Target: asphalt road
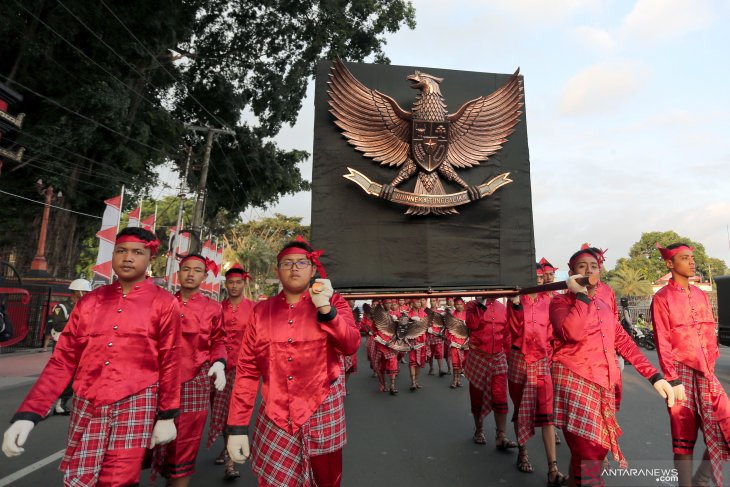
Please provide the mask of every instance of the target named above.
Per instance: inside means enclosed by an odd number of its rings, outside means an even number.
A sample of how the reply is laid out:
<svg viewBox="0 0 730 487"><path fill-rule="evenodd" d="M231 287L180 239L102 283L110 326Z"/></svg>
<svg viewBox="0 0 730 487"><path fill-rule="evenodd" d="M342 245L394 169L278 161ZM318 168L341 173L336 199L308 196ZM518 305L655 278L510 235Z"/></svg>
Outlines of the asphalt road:
<svg viewBox="0 0 730 487"><path fill-rule="evenodd" d="M350 392L346 400L349 445L345 448L343 487L397 486L490 486L494 485L545 486L547 468L539 430L528 445L535 472L529 475L515 469L516 450L506 453L497 451L494 445L494 422L491 416L486 419L487 446L472 443L473 425L470 414L467 388L449 389L449 377L422 376L423 389L413 393L408 390L408 373L405 365L401 365L400 394L394 397L377 391L377 379L371 378L363 347L360 351L358 373L351 376L348 387ZM632 469L641 469L628 475L606 475L606 484L618 486L656 486L677 485L662 469L672 469L672 456L667 414L648 382L627 365L624 374L624 398L619 420L623 433L620 443ZM30 435L25 454L12 459L0 458L0 486L43 486L62 485L62 474L57 470L58 458L9 484L7 477L64 449L68 417L55 416L39 424ZM256 486L256 481L247 465L241 467L242 477L232 482L222 481L222 468L212 463L222 447L221 439L209 451L202 445L191 485L210 486L221 485ZM31 386L27 384L0 387L0 417L9 419ZM730 349L722 347L716 371L726 390L730 390ZM559 466L566 473L569 459L568 447L564 443L558 447ZM162 479L150 484L144 471L142 485L165 485ZM699 458L704 446L699 439L694 457ZM646 352L647 357L656 365L656 352ZM730 482L730 469L726 466L726 481Z"/></svg>

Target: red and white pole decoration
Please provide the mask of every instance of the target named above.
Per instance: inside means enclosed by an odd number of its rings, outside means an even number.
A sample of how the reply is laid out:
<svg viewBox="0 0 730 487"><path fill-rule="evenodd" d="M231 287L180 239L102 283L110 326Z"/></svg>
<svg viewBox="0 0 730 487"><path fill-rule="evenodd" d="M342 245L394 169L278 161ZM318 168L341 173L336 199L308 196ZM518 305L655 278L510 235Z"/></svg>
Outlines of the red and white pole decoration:
<svg viewBox="0 0 730 487"><path fill-rule="evenodd" d="M113 277L113 273L111 264L116 234L118 233L124 190L122 186L122 192L117 196L105 200L106 208L103 215L101 229L96 235L99 239L99 249L96 264L93 269L94 273L94 281L108 284L112 282Z"/></svg>

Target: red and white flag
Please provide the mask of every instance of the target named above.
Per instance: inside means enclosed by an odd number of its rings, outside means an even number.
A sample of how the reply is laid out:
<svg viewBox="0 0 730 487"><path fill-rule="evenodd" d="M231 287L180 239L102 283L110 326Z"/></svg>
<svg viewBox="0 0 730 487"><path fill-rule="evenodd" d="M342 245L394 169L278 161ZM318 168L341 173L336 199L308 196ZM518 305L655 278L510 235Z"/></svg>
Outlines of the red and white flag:
<svg viewBox="0 0 730 487"><path fill-rule="evenodd" d="M118 230L119 219L121 214L122 195L105 200L106 206L102 219L101 229L96 235L99 239L99 249L97 257L96 264L93 269L95 276L95 281L102 281L108 284L112 279L112 271L111 264L116 234Z"/></svg>
<svg viewBox="0 0 730 487"><path fill-rule="evenodd" d="M141 211L141 207L138 207L128 213L128 222L127 227L140 227Z"/></svg>

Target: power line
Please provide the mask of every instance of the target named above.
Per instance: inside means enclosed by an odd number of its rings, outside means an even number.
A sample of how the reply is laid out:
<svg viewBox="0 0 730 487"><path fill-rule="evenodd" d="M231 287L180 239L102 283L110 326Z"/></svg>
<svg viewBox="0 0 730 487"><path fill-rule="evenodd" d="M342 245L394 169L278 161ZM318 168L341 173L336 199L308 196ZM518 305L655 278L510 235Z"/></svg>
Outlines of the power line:
<svg viewBox="0 0 730 487"><path fill-rule="evenodd" d="M54 205L48 204L47 206L64 211L98 219L102 219L102 217L85 213L72 210L61 207ZM46 206L45 202L41 201L34 200L23 196L0 190L0 194L1 193L31 202L39 204Z"/></svg>
<svg viewBox="0 0 730 487"><path fill-rule="evenodd" d="M109 6L103 0L99 0L102 5L106 8L119 23L130 35L147 53L176 83L181 82L161 63L160 63L156 56L152 53L149 50L134 34ZM209 111L192 93L188 92L188 96L200 106L207 114L211 116L214 121L224 127L228 126L224 122Z"/></svg>
<svg viewBox="0 0 730 487"><path fill-rule="evenodd" d="M0 76L10 84L14 84L64 110L99 126L128 140L148 148L161 154L166 157L170 155L160 149L153 147L138 140L128 136L102 123L65 106L58 102L42 94L23 84L4 75L0 74Z"/></svg>

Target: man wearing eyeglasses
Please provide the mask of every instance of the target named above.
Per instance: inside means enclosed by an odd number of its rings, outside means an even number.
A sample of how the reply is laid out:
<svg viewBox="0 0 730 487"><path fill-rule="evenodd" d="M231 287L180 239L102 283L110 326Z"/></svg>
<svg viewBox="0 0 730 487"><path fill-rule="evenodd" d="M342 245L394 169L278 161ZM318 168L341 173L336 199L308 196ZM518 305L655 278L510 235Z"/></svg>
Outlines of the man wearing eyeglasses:
<svg viewBox="0 0 730 487"><path fill-rule="evenodd" d="M360 346L360 334L348 304L340 295L335 294L319 260L322 251L315 251L299 236L295 241L287 244L277 256L277 274L283 290L277 295L256 305L250 322L244 333L228 417L228 452L235 462L242 463L251 455L253 472L258 476L260 486L272 485L334 487L340 485L342 473L342 449L346 441L344 410L345 387L340 355L352 355ZM249 448L248 427L261 379L263 400L256 420L253 446ZM315 292L309 287L317 269L323 278L315 280Z"/></svg>

